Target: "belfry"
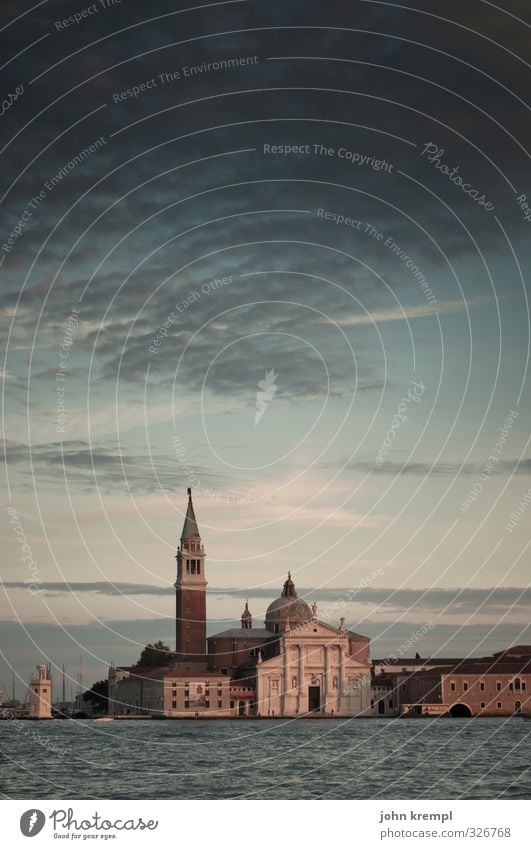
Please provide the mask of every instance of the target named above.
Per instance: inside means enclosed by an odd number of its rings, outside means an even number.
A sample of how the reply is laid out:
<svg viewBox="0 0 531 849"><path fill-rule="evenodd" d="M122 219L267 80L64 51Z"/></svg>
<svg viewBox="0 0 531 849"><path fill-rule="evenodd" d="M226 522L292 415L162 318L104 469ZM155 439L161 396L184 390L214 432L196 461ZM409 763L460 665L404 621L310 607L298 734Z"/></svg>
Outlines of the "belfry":
<svg viewBox="0 0 531 849"><path fill-rule="evenodd" d="M207 583L205 575L205 554L194 511L191 492L189 487L187 511L176 556L177 566L177 578L174 585L176 590L176 651L179 657L189 659L205 660L206 642L206 591Z"/></svg>

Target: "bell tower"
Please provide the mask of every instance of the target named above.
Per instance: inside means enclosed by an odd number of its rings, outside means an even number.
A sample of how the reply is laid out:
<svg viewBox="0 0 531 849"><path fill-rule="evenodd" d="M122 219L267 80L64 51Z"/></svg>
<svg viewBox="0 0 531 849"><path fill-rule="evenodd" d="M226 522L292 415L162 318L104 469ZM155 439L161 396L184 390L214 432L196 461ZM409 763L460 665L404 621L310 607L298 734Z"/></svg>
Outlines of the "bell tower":
<svg viewBox="0 0 531 849"><path fill-rule="evenodd" d="M176 650L179 655L191 660L190 655L195 655L197 660L204 660L206 655L206 592L207 582L205 578L205 553L197 524L192 501L191 489L189 487L187 511L176 556L177 566L177 578L174 585L176 590Z"/></svg>

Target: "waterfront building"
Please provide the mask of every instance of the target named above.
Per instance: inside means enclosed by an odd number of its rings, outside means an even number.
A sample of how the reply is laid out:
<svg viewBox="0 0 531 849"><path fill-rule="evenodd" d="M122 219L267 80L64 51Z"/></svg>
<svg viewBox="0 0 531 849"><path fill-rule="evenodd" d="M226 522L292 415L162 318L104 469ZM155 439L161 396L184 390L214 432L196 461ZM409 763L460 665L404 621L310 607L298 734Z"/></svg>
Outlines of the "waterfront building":
<svg viewBox="0 0 531 849"><path fill-rule="evenodd" d="M36 667L37 672L32 674L30 678L29 691L29 711L28 715L30 719L52 719L52 681L49 667L45 664L40 664Z"/></svg>
<svg viewBox="0 0 531 849"><path fill-rule="evenodd" d="M171 717L276 716L303 716L309 714L329 716L361 716L370 714L370 639L347 629L342 618L337 627L318 620L317 604L310 605L299 597L289 572L279 597L270 604L266 613L264 627L254 628L252 615L247 603L241 617L241 627L228 629L207 638L205 553L189 488L187 509L177 552L176 607L176 643L175 662L159 668L114 667L109 668L109 712L113 714L137 715L148 714Z"/></svg>
<svg viewBox="0 0 531 849"><path fill-rule="evenodd" d="M257 651L256 676L256 711L261 714L284 716L298 716L313 713L330 716L361 716L370 713L370 680L369 639L346 629L343 617L338 627L319 621L315 602L311 607L297 595L293 581L289 573L281 594L267 609L265 621L266 630L275 637Z"/></svg>
<svg viewBox="0 0 531 849"><path fill-rule="evenodd" d="M531 712L531 650L528 657L511 654L519 651L521 647L514 647L502 654L489 659L475 659L465 660L450 669L441 669L441 701L450 705L449 711L452 716L503 716Z"/></svg>
<svg viewBox="0 0 531 849"><path fill-rule="evenodd" d="M458 717L487 716L506 716L531 713L531 647L523 645L511 647L490 657L463 659L401 659L397 661L374 661L374 669L379 671L373 676L372 697L375 715L383 716L404 714L411 715L446 715Z"/></svg>
<svg viewBox="0 0 531 849"><path fill-rule="evenodd" d="M147 715L163 717L194 718L198 716L216 718L230 717L234 712L234 706L231 707L230 676L207 670L205 663L173 663L165 667L148 668L110 669L114 678L118 673L119 679L109 698L109 711L110 715L134 716Z"/></svg>

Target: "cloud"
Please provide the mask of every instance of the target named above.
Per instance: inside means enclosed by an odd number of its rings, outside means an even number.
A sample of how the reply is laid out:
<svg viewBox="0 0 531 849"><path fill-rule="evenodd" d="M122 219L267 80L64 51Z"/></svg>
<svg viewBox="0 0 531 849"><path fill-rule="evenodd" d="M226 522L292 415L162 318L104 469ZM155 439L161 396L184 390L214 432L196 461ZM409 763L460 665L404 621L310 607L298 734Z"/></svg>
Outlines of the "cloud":
<svg viewBox="0 0 531 849"><path fill-rule="evenodd" d="M432 463L424 462L407 462L401 463L394 461L385 461L380 464L369 461L358 461L353 463L347 464L346 468L377 474L393 476L399 475L416 476L453 477L458 476L476 476L484 470L484 462L466 462L462 463L449 461ZM489 475L531 475L531 458L515 459L509 460L501 460L489 471ZM335 467L342 467L340 463L334 464L321 464L323 468Z"/></svg>
<svg viewBox="0 0 531 849"><path fill-rule="evenodd" d="M38 584L39 588L47 595L53 596L84 593L108 596L141 595L157 596L162 595L173 595L175 591L173 587L121 582L114 583L105 581L95 582L53 582L45 581ZM21 581L4 581L3 586L9 589L27 589L27 584Z"/></svg>
<svg viewBox="0 0 531 849"><path fill-rule="evenodd" d="M135 493L176 492L188 486L189 482L179 467L176 457L169 455L126 452L115 445L93 445L82 440L73 440L32 445L31 450L27 444L6 440L0 458L7 463L20 465L25 473L30 474L29 460L31 455L34 470L38 470L41 481L51 483L63 481L66 477L70 484L76 484L88 492L97 486L104 491L128 491ZM229 475L217 474L200 465L193 465L193 471L204 486L226 486L230 481Z"/></svg>
<svg viewBox="0 0 531 849"><path fill-rule="evenodd" d="M317 599L321 606L328 602L346 603L351 602L360 605L380 606L396 610L439 611L447 608L446 613L464 613L478 610L482 612L505 611L509 608L523 609L531 606L531 587L443 588L427 588L409 589L405 588L357 587L354 583L352 587L319 587L314 589L297 587L298 596L312 600ZM63 595L87 593L109 596L148 595L157 596L174 594L174 587L124 582L49 582L39 582L40 589L48 595ZM253 587L231 588L209 587L209 595L221 597L273 599L276 592L269 587ZM2 585L8 589L25 589L26 583L19 581L5 581Z"/></svg>
<svg viewBox="0 0 531 849"><path fill-rule="evenodd" d="M335 319L340 326L351 326L377 324L390 321L407 321L429 316L439 316L465 312L479 306L493 303L493 298L489 296L479 296L468 300L455 300L433 304L423 304L399 306L389 310L382 310L367 314L347 316L341 316Z"/></svg>
<svg viewBox="0 0 531 849"><path fill-rule="evenodd" d="M480 230L489 233L488 217L432 169L418 153L428 137L434 138L474 184L493 185L492 165L448 127L470 131L470 102L494 112L502 105L507 130L523 119L517 100L485 76L448 57L440 61L444 44L466 46L467 62L485 41L456 27L433 36L430 16L361 4L350 10L338 0L324 7L290 0L277 15L275 30L261 29L263 13L252 3L220 5L209 10L209 31L216 23L229 34L192 40L200 14L170 14L143 27L132 26L145 16L145 3L129 0L127 24L131 25L118 51L111 27L123 12L113 9L91 17L91 32L103 38L88 48L85 25L54 31L55 10L42 6L11 29L14 51L48 31L55 34L23 57L25 78L46 71L9 113L17 129L71 85L81 84L76 93L45 114L47 151L39 134L24 134L9 150L15 176L36 156L35 164L15 183L6 201L6 222L17 221L33 193L94 138L104 134L109 142L49 192L38 219L34 217L2 268L12 285L5 297L6 309L12 309L20 288L19 248L33 257L42 244L44 235L97 179L110 175L73 210L58 229L25 288L14 323L15 345L29 346L37 316L47 297L37 332L37 346L56 360L67 312L84 291L74 352L85 365L88 352L94 355L95 390L117 377L130 386L144 380L149 366L152 385L166 388L174 377L176 361L195 331L222 310L237 308L223 319L224 330L209 324L182 361L178 376L180 392L195 392L223 345L249 332L255 341L228 351L207 389L217 396L240 397L274 347L282 358L290 399L311 398L323 392L324 378L310 349L279 335L289 328L324 352L331 374L333 396L350 391L353 367L339 334L334 340L312 310L324 310L345 330L460 312L487 303L484 270L468 237L439 203L428 204L426 192L398 177L398 168L431 189ZM256 65L234 72L197 74L116 104L112 95L175 68L172 41L185 41L178 49L179 66L217 59L225 55L260 55ZM319 207L371 222L413 257L440 303L430 306L408 269L375 239L315 217ZM280 157L263 155L264 142L346 147L393 163L393 175L350 165L336 156ZM199 299L171 330L157 357L148 354L149 345L175 304L208 279L234 273L234 286ZM374 349L357 345L358 386L370 392L384 386L382 369L375 366ZM481 25L506 32L508 41L522 38L508 16L488 11ZM478 132L499 150L504 136L482 112L474 111ZM467 259L465 295L461 295L443 253ZM369 27L355 62L338 61L352 55L353 29ZM242 304L268 299L293 300L305 308L251 306ZM60 263L86 226L92 225L56 278ZM520 75L507 68L506 87L516 93ZM20 70L14 62L7 67L8 81L19 82ZM497 210L512 203L496 184ZM104 106L87 121L80 120L79 103L88 111ZM63 60L56 47L69 41L71 57ZM377 28L392 19L393 31L384 39ZM265 269L279 274L243 278L242 274ZM441 251L410 218L435 234ZM487 237L484 251L498 251L497 241ZM53 367L48 364L37 377L53 379ZM422 51L423 81L415 57ZM173 143L191 128L200 132ZM218 156L239 149L252 149L247 153ZM469 19L467 11L455 8L459 18ZM323 281L341 284L348 294ZM512 159L512 174L521 166Z"/></svg>

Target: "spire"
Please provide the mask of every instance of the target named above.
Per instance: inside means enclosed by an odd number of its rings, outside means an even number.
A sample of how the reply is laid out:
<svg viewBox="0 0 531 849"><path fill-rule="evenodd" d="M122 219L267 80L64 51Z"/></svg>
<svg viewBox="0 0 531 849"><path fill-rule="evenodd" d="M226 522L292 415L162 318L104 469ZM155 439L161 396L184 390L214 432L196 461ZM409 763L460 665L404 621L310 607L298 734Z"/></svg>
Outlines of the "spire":
<svg viewBox="0 0 531 849"><path fill-rule="evenodd" d="M248 607L248 602L246 599L245 608L241 617L241 625L242 629L252 629L252 615Z"/></svg>
<svg viewBox="0 0 531 849"><path fill-rule="evenodd" d="M206 600L205 551L201 540L193 507L191 489L187 488L188 501L184 523L176 556L177 564L177 578L174 585L176 590L176 650L179 656L188 658L197 657L204 660L206 645Z"/></svg>
<svg viewBox="0 0 531 849"><path fill-rule="evenodd" d="M188 496L188 502L186 515L181 536L181 540L200 539L200 535L197 524L192 501L191 488L188 488L187 492Z"/></svg>

